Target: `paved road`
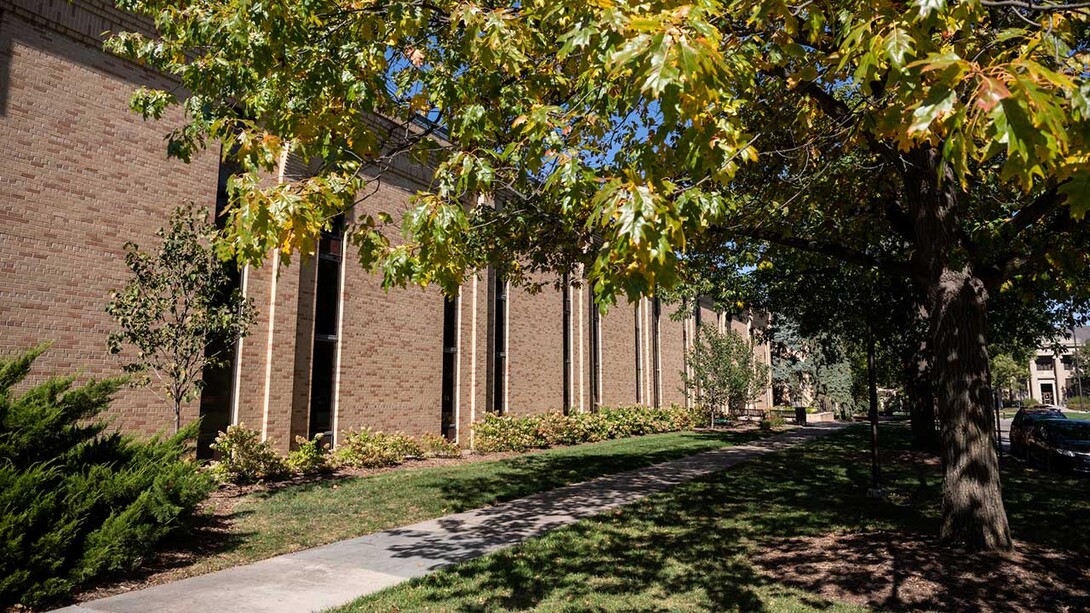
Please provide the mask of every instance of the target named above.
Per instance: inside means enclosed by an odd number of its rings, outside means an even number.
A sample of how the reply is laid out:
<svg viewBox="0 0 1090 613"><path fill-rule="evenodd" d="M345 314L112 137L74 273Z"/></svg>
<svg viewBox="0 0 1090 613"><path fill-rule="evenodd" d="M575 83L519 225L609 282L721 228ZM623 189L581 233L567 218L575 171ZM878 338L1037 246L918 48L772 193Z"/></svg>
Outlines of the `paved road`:
<svg viewBox="0 0 1090 613"><path fill-rule="evenodd" d="M814 424L745 445L722 448L636 470L611 475L500 504L269 559L252 564L85 603L61 610L71 613L180 612L207 611L258 612L292 612L321 610L337 606L415 577L522 542L545 532L632 502L690 480L725 469L758 456L782 450L844 428L841 424Z"/></svg>

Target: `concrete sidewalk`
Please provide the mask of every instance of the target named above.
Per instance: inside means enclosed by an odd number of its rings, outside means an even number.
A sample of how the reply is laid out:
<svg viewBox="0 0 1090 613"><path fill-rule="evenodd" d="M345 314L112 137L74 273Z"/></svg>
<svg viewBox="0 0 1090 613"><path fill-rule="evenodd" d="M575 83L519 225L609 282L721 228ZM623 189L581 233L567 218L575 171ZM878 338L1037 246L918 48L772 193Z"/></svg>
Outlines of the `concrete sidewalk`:
<svg viewBox="0 0 1090 613"><path fill-rule="evenodd" d="M760 455L781 450L844 428L841 424L822 424L797 429L746 445L723 448L635 470L605 476L520 499L264 560L259 562L68 607L64 612L190 612L194 611L281 612L316 611L348 603L354 599L441 568L517 544L552 530L731 466Z"/></svg>

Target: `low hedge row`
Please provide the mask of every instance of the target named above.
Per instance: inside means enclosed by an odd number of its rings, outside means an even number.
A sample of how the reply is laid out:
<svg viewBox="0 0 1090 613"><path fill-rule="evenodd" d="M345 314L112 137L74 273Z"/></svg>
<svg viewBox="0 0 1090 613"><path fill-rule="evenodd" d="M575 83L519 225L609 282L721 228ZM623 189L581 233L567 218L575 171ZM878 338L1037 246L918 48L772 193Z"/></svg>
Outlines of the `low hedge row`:
<svg viewBox="0 0 1090 613"><path fill-rule="evenodd" d="M650 408L642 406L603 408L595 412L570 414L552 413L522 417L489 415L474 425L474 449L482 453L509 451L520 452L535 449L607 440L649 434L672 432L693 429L698 423L699 416L697 411L674 405L667 408Z"/></svg>
<svg viewBox="0 0 1090 613"><path fill-rule="evenodd" d="M220 460L211 464L210 472L221 483L242 484L285 479L294 475L319 473L339 467L370 468L396 466L410 458L459 457L462 451L458 445L436 435L426 435L418 439L402 433L388 433L366 429L345 432L332 453L319 437L310 441L298 437L296 448L285 458L279 455L268 442L260 440L260 433L239 423L220 433L212 447L220 453ZM527 450L692 429L702 422L699 410L674 406L667 408L628 407L604 408L595 412L566 415L553 413L521 417L489 415L473 425L475 451L482 453Z"/></svg>
<svg viewBox="0 0 1090 613"><path fill-rule="evenodd" d="M296 437L296 447L286 457L280 456L268 441L262 441L259 432L238 424L227 427L226 431L220 432L212 448L219 452L220 459L210 464L209 472L220 482L240 485L262 481L278 481L297 475L319 474L339 467L374 468L398 465L410 458L445 457L457 457L461 455L460 446L437 435L426 435L417 439L402 433L387 433L366 429L345 432L337 449L331 452L320 435L311 440Z"/></svg>

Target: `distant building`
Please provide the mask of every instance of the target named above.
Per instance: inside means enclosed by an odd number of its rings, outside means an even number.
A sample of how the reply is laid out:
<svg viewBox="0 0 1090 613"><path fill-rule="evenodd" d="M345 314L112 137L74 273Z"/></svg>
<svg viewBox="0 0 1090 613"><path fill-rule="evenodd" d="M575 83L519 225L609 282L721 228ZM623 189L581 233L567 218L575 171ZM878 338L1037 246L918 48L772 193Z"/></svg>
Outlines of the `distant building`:
<svg viewBox="0 0 1090 613"><path fill-rule="evenodd" d="M1029 365L1030 371L1029 388L1030 396L1039 402L1049 405L1066 405L1067 399L1076 396L1090 394L1090 386L1085 390L1079 390L1079 383L1075 375L1076 366L1075 349L1090 342L1090 327L1075 328L1074 338L1069 333L1056 344L1039 347ZM1085 364L1081 367L1084 372L1090 364ZM1089 383L1084 376L1083 385Z"/></svg>

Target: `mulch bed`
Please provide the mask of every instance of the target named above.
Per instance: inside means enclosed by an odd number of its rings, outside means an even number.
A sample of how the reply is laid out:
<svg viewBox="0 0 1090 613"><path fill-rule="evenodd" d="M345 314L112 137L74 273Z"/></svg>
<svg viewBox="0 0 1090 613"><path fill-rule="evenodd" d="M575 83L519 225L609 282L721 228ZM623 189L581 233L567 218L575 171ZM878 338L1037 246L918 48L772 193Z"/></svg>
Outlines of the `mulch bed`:
<svg viewBox="0 0 1090 613"><path fill-rule="evenodd" d="M751 559L761 572L775 580L825 598L889 610L922 610L1001 612L1065 612L1090 611L1090 558L1019 541L1013 552L971 554L939 544L933 535L880 532L866 533L836 533L817 537L778 539L764 544Z"/></svg>

